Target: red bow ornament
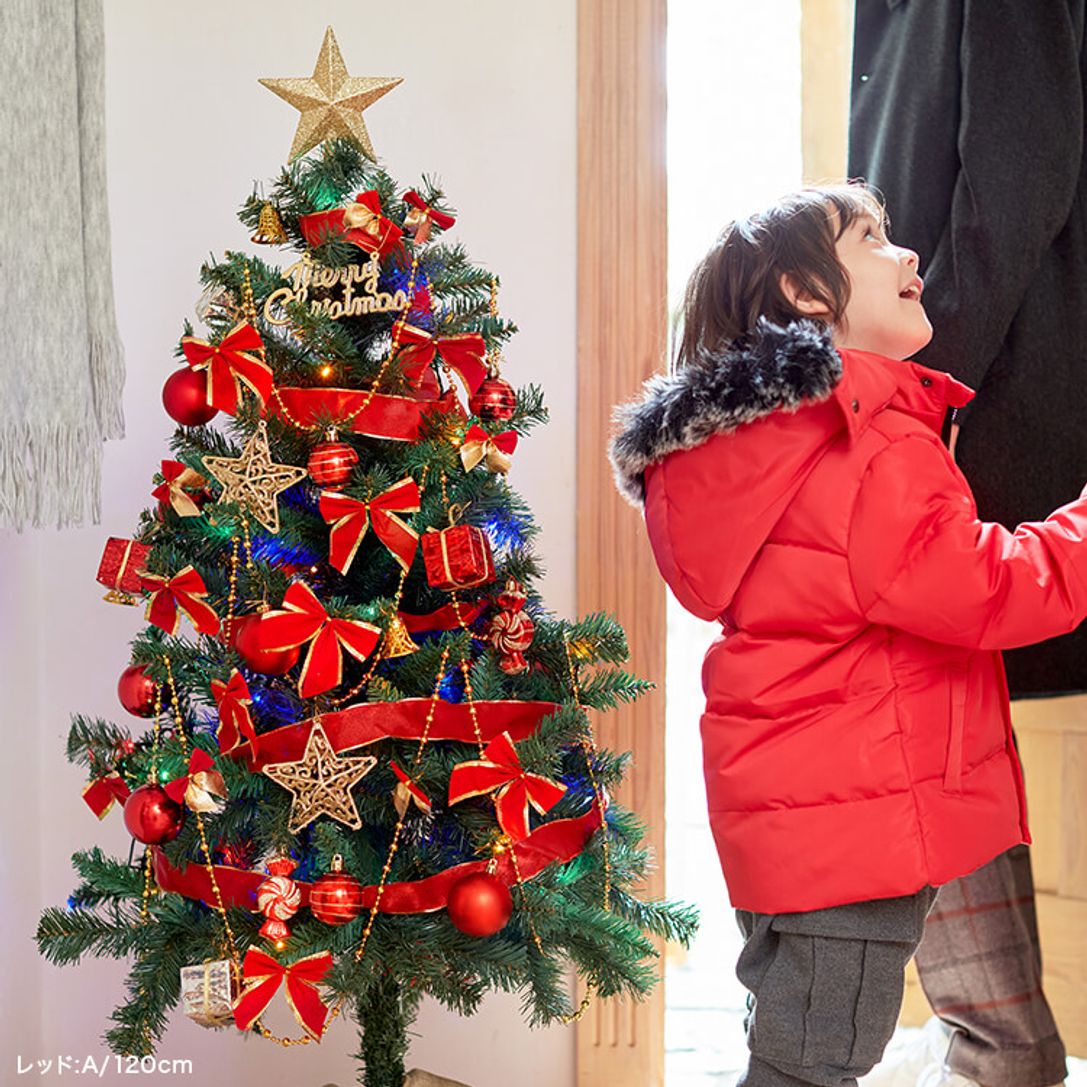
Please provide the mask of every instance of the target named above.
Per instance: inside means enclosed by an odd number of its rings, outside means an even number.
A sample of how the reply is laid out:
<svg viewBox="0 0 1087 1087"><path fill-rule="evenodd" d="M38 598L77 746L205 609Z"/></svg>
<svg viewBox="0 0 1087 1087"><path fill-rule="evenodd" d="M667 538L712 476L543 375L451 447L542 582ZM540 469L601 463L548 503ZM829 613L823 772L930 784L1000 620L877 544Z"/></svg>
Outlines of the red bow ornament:
<svg viewBox="0 0 1087 1087"><path fill-rule="evenodd" d="M261 620L261 632L265 650L280 651L312 643L302 670L299 687L301 697L308 698L337 687L342 681L342 649L362 662L371 654L381 635L380 629L360 620L331 617L313 592L304 582L296 581L289 586L284 596L282 609L266 613Z"/></svg>
<svg viewBox="0 0 1087 1087"><path fill-rule="evenodd" d="M287 999L298 1022L315 1041L320 1041L327 1022L328 1008L314 987L325 979L333 964L332 955L327 951L308 956L286 966L258 949L252 947L247 951L243 964L242 977L244 988L234 1004L234 1015L236 1024L240 1030L248 1030L268 1006L281 984L285 982Z"/></svg>
<svg viewBox="0 0 1087 1087"><path fill-rule="evenodd" d="M229 414L237 414L242 384L251 389L263 405L271 394L274 378L270 367L252 352L263 352L264 346L258 331L246 321L236 326L217 344L189 336L182 338L181 345L189 367L196 371L205 370L207 374L207 400L209 404Z"/></svg>
<svg viewBox="0 0 1087 1087"><path fill-rule="evenodd" d="M173 460L162 460L160 470L164 482L152 490L152 496L164 504L169 504L180 517L202 516L202 510L185 489L199 490L207 484L206 478L181 462Z"/></svg>
<svg viewBox="0 0 1087 1087"><path fill-rule="evenodd" d="M330 526L329 559L332 566L346 574L366 533L368 526L372 526L375 534L387 547L405 571L410 567L418 544L418 534L395 513L416 513L420 508L420 491L414 479L409 475L369 501L362 501L334 491L322 491L318 505L322 516Z"/></svg>
<svg viewBox="0 0 1087 1087"><path fill-rule="evenodd" d="M404 227L409 230L413 230L415 243L421 245L429 240L432 225L446 231L455 224L455 218L449 214L441 212L426 204L416 191L410 190L404 195L404 201L410 208L404 220Z"/></svg>
<svg viewBox="0 0 1087 1087"><path fill-rule="evenodd" d="M524 772L509 733L504 731L486 746L481 759L457 764L450 773L449 804L498 789L495 797L497 818L502 830L514 841L520 841L529 835L529 804L542 815L552 808L566 792L566 787L542 776Z"/></svg>
<svg viewBox="0 0 1087 1087"><path fill-rule="evenodd" d="M511 457L517 445L518 435L513 431L505 431L495 435L489 435L478 425L473 424L465 434L460 447L460 455L465 471L470 472L482 462L492 472L506 474L511 466Z"/></svg>
<svg viewBox="0 0 1087 1087"><path fill-rule="evenodd" d="M220 620L213 608L203 599L208 593L201 575L189 564L170 579L145 573L141 575L141 586L151 594L147 610L147 620L172 635L176 635L180 625L179 609L187 614L198 632L213 635L219 632Z"/></svg>
<svg viewBox="0 0 1087 1087"><path fill-rule="evenodd" d="M130 794L130 790L118 772L112 772L87 784L82 793L83 798L100 821L106 816L116 802L124 803Z"/></svg>
<svg viewBox="0 0 1087 1087"><path fill-rule="evenodd" d="M379 195L376 189L357 194L354 205L306 215L299 217L299 225L309 246L318 246L332 239L341 237L368 252L383 256L400 244L403 231L383 215Z"/></svg>
<svg viewBox="0 0 1087 1087"><path fill-rule="evenodd" d="M168 782L164 787L164 791L177 804L183 803L191 810L201 812L220 812L224 808L218 797L226 797L226 786L221 774L214 769L214 761L208 753L200 748L195 748L190 757L187 774Z"/></svg>
<svg viewBox="0 0 1087 1087"><path fill-rule="evenodd" d="M390 766L398 780L393 795L394 805L399 816L403 817L408 807L413 802L422 813L430 814L432 809L431 801L427 795L403 769L399 766L395 760L390 760Z"/></svg>
<svg viewBox="0 0 1087 1087"><path fill-rule="evenodd" d="M470 395L475 393L488 375L485 363L486 345L480 333L468 333L451 336L435 337L424 330L409 324L403 324L400 329L397 361L404 373L416 387L421 386L427 368L438 354L447 366L459 375L467 387Z"/></svg>
<svg viewBox="0 0 1087 1087"><path fill-rule="evenodd" d="M236 668L225 683L220 680L211 680L211 690L219 712L219 725L216 734L220 750L223 754L232 750L245 740L251 743L256 739L255 729L250 714L251 695L244 677Z"/></svg>

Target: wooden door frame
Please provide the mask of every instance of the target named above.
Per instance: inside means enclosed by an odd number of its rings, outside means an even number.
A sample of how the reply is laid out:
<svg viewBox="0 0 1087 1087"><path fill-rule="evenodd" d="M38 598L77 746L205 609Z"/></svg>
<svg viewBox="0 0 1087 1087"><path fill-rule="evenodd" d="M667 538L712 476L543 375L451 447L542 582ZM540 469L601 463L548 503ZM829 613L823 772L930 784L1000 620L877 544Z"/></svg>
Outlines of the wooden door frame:
<svg viewBox="0 0 1087 1087"><path fill-rule="evenodd" d="M640 515L622 500L614 486L606 454L612 407L636 394L642 381L661 368L667 344L667 281L664 70L666 0L578 0L578 302L577 613L606 610L623 622L631 648L630 669L657 684L657 689L637 703L594 719L599 743L612 750L634 752L633 766L615 800L638 813L646 824L656 866L640 893L655 898L664 893L664 729L665 589L657 574ZM621 1083L629 1087L664 1087L664 1006L662 982L646 1002L612 1001L593 1003L577 1028L577 1083L582 1087Z"/></svg>

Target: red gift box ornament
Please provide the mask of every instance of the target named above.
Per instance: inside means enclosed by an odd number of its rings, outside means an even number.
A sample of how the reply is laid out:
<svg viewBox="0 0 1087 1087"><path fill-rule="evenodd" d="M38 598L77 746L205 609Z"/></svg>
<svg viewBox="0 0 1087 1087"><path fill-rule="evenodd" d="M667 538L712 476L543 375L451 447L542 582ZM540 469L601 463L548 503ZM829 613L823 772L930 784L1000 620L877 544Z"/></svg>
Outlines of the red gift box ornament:
<svg viewBox="0 0 1087 1087"><path fill-rule="evenodd" d="M497 603L502 610L492 619L487 632L487 639L499 655L499 667L507 674L513 675L523 673L529 666L523 652L531 645L534 635L534 622L522 609L527 599L520 583L511 578L507 580L504 592L497 597Z"/></svg>
<svg viewBox="0 0 1087 1087"><path fill-rule="evenodd" d="M524 771L509 733L504 731L486 746L481 758L456 765L451 772L449 782L449 803L453 804L468 798L495 791L496 816L503 831L516 843L529 835L529 804L542 815L552 808L566 792L566 787L545 777Z"/></svg>
<svg viewBox="0 0 1087 1087"><path fill-rule="evenodd" d="M111 538L107 540L95 579L110 590L104 597L107 602L134 606L137 602L135 595L143 589L142 570L152 546L129 539Z"/></svg>
<svg viewBox="0 0 1087 1087"><path fill-rule="evenodd" d="M190 565L168 578L144 573L141 579L142 587L151 594L146 613L148 621L172 635L176 635L180 625L180 612L187 614L198 632L213 635L219 632L220 622L218 615L206 601L207 590L201 575Z"/></svg>
<svg viewBox="0 0 1087 1087"><path fill-rule="evenodd" d="M334 492L322 492L319 502L321 515L330 526L329 559L331 565L346 575L369 526L405 571L410 567L418 544L418 533L395 514L419 512L420 504L420 491L414 479L408 476L367 502Z"/></svg>
<svg viewBox="0 0 1087 1087"><path fill-rule="evenodd" d="M318 246L330 240L341 238L354 244L367 252L384 256L400 243L403 231L383 215L378 192L373 189L356 195L354 204L341 208L304 215L299 218L299 226L307 243L311 246Z"/></svg>
<svg viewBox="0 0 1087 1087"><path fill-rule="evenodd" d="M435 588L446 591L477 586L493 580L495 575L493 559L489 541L483 530L475 526L455 524L461 508L453 505L450 509L450 526L439 530L430 529L422 535L421 542L428 583Z"/></svg>
<svg viewBox="0 0 1087 1087"><path fill-rule="evenodd" d="M406 323L400 329L399 346L396 362L415 387L420 387L427 369L439 356L445 367L459 375L472 397L488 376L485 361L486 345L479 332L435 337L424 330Z"/></svg>
<svg viewBox="0 0 1087 1087"><path fill-rule="evenodd" d="M260 634L266 650L283 650L311 643L301 674L299 689L302 698L309 698L339 686L342 681L342 650L346 651L362 662L371 655L381 635L380 629L364 621L330 616L311 589L304 582L296 581L289 586L284 596L282 609L265 613L260 622Z"/></svg>
<svg viewBox="0 0 1087 1087"><path fill-rule="evenodd" d="M195 371L206 371L207 393L208 404L229 414L237 414L242 386L248 387L258 398L263 406L271 394L274 378L270 367L252 352L263 352L264 346L258 331L246 321L235 326L217 345L188 335L182 338L181 345L188 365Z"/></svg>
<svg viewBox="0 0 1087 1087"><path fill-rule="evenodd" d="M211 680L211 690L218 709L220 722L216 734L220 750L224 754L230 751L244 741L252 743L257 737L248 707L251 703L251 695L244 677L235 669L225 683L220 680Z"/></svg>
<svg viewBox="0 0 1087 1087"><path fill-rule="evenodd" d="M250 946L243 962L242 977L244 989L234 1004L234 1018L239 1030L249 1030L268 1006L281 984L285 983L288 1000L298 1022L314 1040L319 1041L327 1023L328 1009L314 987L323 980L333 966L333 956L327 951L305 957L288 966L279 962L260 950Z"/></svg>
<svg viewBox="0 0 1087 1087"><path fill-rule="evenodd" d="M518 436L515 431L505 431L495 435L488 435L479 425L472 425L466 433L460 445L460 457L465 471L470 472L483 462L487 469L495 473L506 474L511 466L511 458L517 444Z"/></svg>
<svg viewBox="0 0 1087 1087"><path fill-rule="evenodd" d="M429 241L432 225L442 230L449 230L456 221L453 216L439 211L427 204L415 190L409 190L404 197L404 201L409 207L403 223L405 229L414 232L414 240L417 245L425 244Z"/></svg>

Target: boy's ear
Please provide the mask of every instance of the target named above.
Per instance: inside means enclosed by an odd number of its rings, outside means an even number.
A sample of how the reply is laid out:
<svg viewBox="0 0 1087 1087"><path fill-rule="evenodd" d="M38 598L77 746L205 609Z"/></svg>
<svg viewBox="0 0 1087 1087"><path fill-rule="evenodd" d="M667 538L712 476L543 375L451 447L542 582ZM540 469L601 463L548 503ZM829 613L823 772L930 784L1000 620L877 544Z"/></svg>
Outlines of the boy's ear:
<svg viewBox="0 0 1087 1087"><path fill-rule="evenodd" d="M792 276L787 273L782 273L779 282L780 290L792 307L806 316L816 317L829 315L830 311L826 305L798 286Z"/></svg>

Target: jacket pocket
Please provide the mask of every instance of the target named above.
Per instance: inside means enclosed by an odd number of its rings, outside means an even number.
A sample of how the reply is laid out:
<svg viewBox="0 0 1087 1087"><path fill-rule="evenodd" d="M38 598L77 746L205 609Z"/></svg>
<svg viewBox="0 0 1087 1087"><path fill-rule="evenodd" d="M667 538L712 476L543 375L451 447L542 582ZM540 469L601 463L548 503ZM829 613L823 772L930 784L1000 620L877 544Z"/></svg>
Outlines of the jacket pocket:
<svg viewBox="0 0 1087 1087"><path fill-rule="evenodd" d="M968 689L968 664L952 665L949 671L949 719L948 740L943 781L944 792L961 793L965 735L966 707Z"/></svg>

